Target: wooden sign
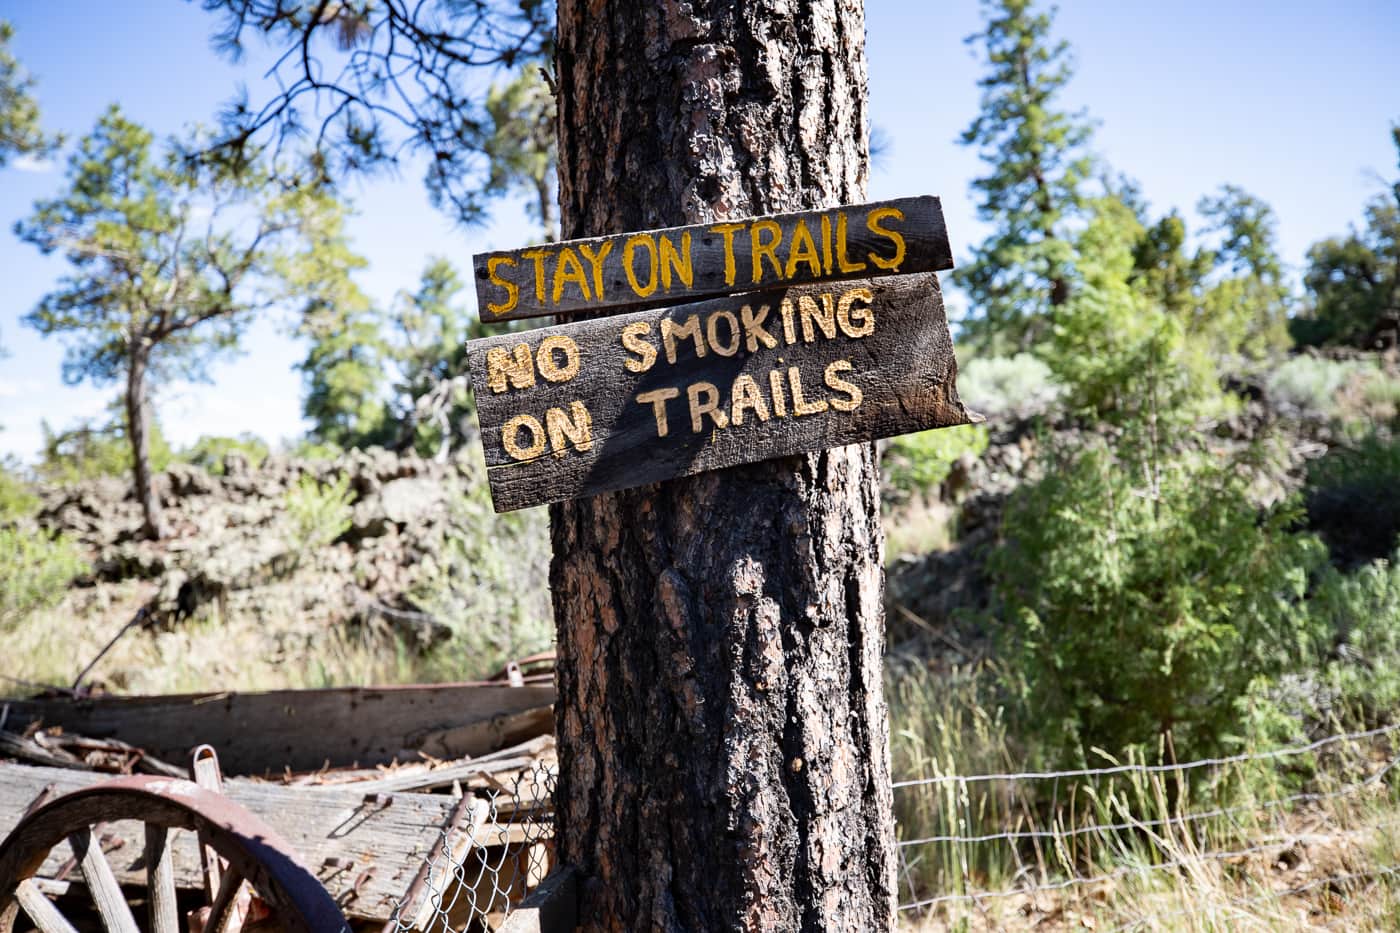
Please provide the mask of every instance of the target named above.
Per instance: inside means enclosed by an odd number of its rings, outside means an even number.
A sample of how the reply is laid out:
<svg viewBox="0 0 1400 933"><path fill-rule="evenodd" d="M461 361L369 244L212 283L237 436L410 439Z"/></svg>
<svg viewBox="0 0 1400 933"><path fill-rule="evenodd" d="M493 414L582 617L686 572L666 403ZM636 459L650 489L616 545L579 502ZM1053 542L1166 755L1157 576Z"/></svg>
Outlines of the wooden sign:
<svg viewBox="0 0 1400 933"><path fill-rule="evenodd" d="M923 274L788 288L566 324L470 342L468 352L491 491L498 512L625 488L714 469L975 420L960 403L955 387L956 365L936 275Z"/></svg>
<svg viewBox="0 0 1400 933"><path fill-rule="evenodd" d="M708 296L808 283L952 269L951 253L939 198L926 196L859 205L569 241L513 251L482 254L473 258L480 317L486 323L520 318L676 303Z"/></svg>

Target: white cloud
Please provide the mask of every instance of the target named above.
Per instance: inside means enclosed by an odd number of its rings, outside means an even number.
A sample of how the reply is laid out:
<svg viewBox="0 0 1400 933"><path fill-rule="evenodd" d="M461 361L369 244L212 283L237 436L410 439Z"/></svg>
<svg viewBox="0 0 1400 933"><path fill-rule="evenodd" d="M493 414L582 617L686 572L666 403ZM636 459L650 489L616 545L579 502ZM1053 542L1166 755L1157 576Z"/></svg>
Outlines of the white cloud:
<svg viewBox="0 0 1400 933"><path fill-rule="evenodd" d="M30 155L19 155L11 164L14 168L20 171L32 173L47 173L52 171L56 168L57 164L54 160L41 158Z"/></svg>

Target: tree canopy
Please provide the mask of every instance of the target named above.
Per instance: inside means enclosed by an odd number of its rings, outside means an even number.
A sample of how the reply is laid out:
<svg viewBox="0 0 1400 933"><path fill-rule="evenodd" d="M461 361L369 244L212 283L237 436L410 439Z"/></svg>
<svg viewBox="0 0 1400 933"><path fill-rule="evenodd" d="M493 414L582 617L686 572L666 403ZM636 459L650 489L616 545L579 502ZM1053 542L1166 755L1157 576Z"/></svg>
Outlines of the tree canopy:
<svg viewBox="0 0 1400 933"><path fill-rule="evenodd" d="M978 84L982 88L981 111L961 136L963 144L975 147L991 172L972 182L979 218L996 226L990 237L973 249L973 259L954 272L954 281L967 290L973 313L967 327L977 338L1024 348L1045 335L1054 310L1069 300L1074 252L1065 226L1082 208L1084 183L1093 167L1087 148L1093 127L1084 115L1059 109L1058 98L1073 74L1068 42L1052 39L1053 12L1035 12L1032 0L984 0L985 29L966 40L983 48L988 71Z"/></svg>
<svg viewBox="0 0 1400 933"><path fill-rule="evenodd" d="M147 380L204 379L211 360L234 349L255 314L296 298L333 303L348 274L345 255L336 249L344 211L330 190L313 176L255 160L235 170L190 159L174 142L158 152L152 134L112 106L68 158L66 192L37 204L32 215L16 224L17 235L48 253L59 252L69 260L69 271L23 320L44 335L61 335L67 342L63 371L65 381L106 385L124 379L128 435L132 444L139 498L146 508L149 534L162 533L158 505L150 495Z"/></svg>
<svg viewBox="0 0 1400 933"><path fill-rule="evenodd" d="M13 26L8 22L0 20L0 168L4 168L14 156L43 156L51 152L61 140L57 137L46 135L42 130L38 102L33 93L35 82L11 52L10 47L14 34Z"/></svg>
<svg viewBox="0 0 1400 933"><path fill-rule="evenodd" d="M263 103L253 104L245 96L233 102L224 113L223 151L237 161L269 139L278 147L285 141L309 136L332 174L372 170L397 161L408 152L427 156L426 183L431 200L467 224L481 219L488 199L495 120L488 110L485 83L531 62L547 59L553 30L553 4L542 0L384 0L353 2L338 0L203 0L204 8L222 17L215 44L231 58L243 55L249 40L260 37L281 52L272 71L281 90Z"/></svg>

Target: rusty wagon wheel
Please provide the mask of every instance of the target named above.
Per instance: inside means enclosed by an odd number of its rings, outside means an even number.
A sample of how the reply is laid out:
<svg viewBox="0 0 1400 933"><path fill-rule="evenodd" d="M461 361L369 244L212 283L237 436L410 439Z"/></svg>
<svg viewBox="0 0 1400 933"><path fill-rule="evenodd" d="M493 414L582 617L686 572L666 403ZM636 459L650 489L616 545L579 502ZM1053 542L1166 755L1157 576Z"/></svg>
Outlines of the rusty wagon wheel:
<svg viewBox="0 0 1400 933"><path fill-rule="evenodd" d="M141 776L119 778L54 798L25 817L0 845L0 933L12 933L21 911L41 933L74 933L78 929L43 892L34 877L55 847L68 840L105 933L176 933L201 927L208 933L222 933L245 928L238 905L247 884L270 915L264 920L249 916L246 929L280 929L297 933L347 933L351 928L329 893L299 861L291 847L260 819L221 795L184 780ZM222 874L208 909L182 923L177 901L171 829L191 830L224 861ZM144 823L144 847L141 860L146 872L148 924L139 927L93 827L120 821Z"/></svg>

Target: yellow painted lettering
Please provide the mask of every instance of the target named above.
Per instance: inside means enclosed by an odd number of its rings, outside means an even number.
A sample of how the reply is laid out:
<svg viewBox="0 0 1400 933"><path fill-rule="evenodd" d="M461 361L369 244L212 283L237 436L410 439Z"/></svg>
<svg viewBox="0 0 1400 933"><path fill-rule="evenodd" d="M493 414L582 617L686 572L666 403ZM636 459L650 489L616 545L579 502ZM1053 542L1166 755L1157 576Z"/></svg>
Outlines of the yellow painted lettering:
<svg viewBox="0 0 1400 933"><path fill-rule="evenodd" d="M799 265L805 262L809 267L811 277L818 278L822 274L816 247L811 234L804 220L799 219L794 228L785 273L788 280L794 279Z"/></svg>
<svg viewBox="0 0 1400 933"><path fill-rule="evenodd" d="M848 259L847 252L848 248L847 239L847 232L848 222L846 214L843 210L837 214L836 248L838 268L843 275L866 270L867 266L864 262L853 262Z"/></svg>
<svg viewBox="0 0 1400 933"><path fill-rule="evenodd" d="M560 303L565 284L572 282L577 285L584 301L591 300L588 280L582 264L572 249L566 246L561 249L558 255L553 278L552 300L555 305Z"/></svg>
<svg viewBox="0 0 1400 933"><path fill-rule="evenodd" d="M586 243L580 244L579 248L584 257L590 264L592 272L595 296L601 301L604 296L604 260L610 252L614 244L612 240L606 240L601 243L596 252Z"/></svg>
<svg viewBox="0 0 1400 933"><path fill-rule="evenodd" d="M728 426L728 415L719 408L720 398L719 390L711 383L702 381L690 385L687 389L692 430L693 433L701 433L704 429L704 416L708 414L716 428L723 429Z"/></svg>
<svg viewBox="0 0 1400 933"><path fill-rule="evenodd" d="M561 383L571 380L578 374L580 367L580 356L577 344L569 337L560 333L543 338L536 353L536 365L541 375L550 382ZM555 353L562 353L564 357L562 365L556 358Z"/></svg>
<svg viewBox="0 0 1400 933"><path fill-rule="evenodd" d="M627 370L636 373L645 372L650 369L657 357L657 350L643 335L649 334L652 326L646 321L636 321L624 326L621 335L621 341L625 349L636 354L637 358L627 358L624 363Z"/></svg>
<svg viewBox="0 0 1400 933"><path fill-rule="evenodd" d="M500 303L488 303L486 307L489 313L497 316L505 314L513 310L518 306L519 288L514 281L502 277L498 271L501 266L512 266L516 264L514 259L508 256L492 256L487 261L487 269L489 280L492 284L504 290L506 294L505 300Z"/></svg>
<svg viewBox="0 0 1400 933"><path fill-rule="evenodd" d="M844 393L848 398L830 398L830 406L838 411L847 412L855 410L863 402L863 394L861 389L854 384L840 378L839 373L853 371L853 365L847 360L837 360L827 366L824 375L826 386L834 391Z"/></svg>
<svg viewBox="0 0 1400 933"><path fill-rule="evenodd" d="M706 347L698 317L692 313L679 325L670 317L662 318L660 328L663 345L668 362L674 364L677 358L677 341L688 338L693 341L695 356L702 359L706 354Z"/></svg>
<svg viewBox="0 0 1400 933"><path fill-rule="evenodd" d="M713 232L721 234L723 238L725 262L725 284L731 286L736 283L736 262L734 250L734 244L735 234L745 228L744 224L723 223L711 226L709 229Z"/></svg>
<svg viewBox="0 0 1400 933"><path fill-rule="evenodd" d="M687 231L682 234L681 247L678 251L667 235L662 235L659 242L660 266L663 287L668 293L671 289L674 275L687 288L693 287L693 267L691 251L691 234Z"/></svg>
<svg viewBox="0 0 1400 933"><path fill-rule="evenodd" d="M546 412L546 423L551 451L556 458L561 458L566 455L570 442L576 451L587 451L592 448L591 429L591 416L583 402L576 400L569 403L569 413L560 408L549 408Z"/></svg>
<svg viewBox="0 0 1400 933"><path fill-rule="evenodd" d="M652 404L658 437L666 437L668 433L668 424L666 402L679 396L679 389L667 387L638 394L635 400L641 404Z"/></svg>
<svg viewBox="0 0 1400 933"><path fill-rule="evenodd" d="M767 257L777 279L781 280L783 276L783 269L776 252L782 241L782 229L775 221L767 220L754 221L750 229L750 236L752 271L752 280L756 284L763 280L764 273L762 260ZM761 236L766 233L772 237L767 243L763 242Z"/></svg>
<svg viewBox="0 0 1400 933"><path fill-rule="evenodd" d="M903 222L905 217L902 211L892 207L882 207L871 211L867 217L867 227L872 233L889 239L894 245L894 254L892 258L886 259L873 252L867 254L870 261L878 267L887 270L897 270L904 260L906 253L906 243L902 234L892 229L881 227L878 223L886 218Z"/></svg>
<svg viewBox="0 0 1400 933"><path fill-rule="evenodd" d="M536 384L534 363L528 344L519 343L509 351L502 347L491 347L487 352L487 383L492 392L498 394L507 391L508 385L516 389L530 388Z"/></svg>
<svg viewBox="0 0 1400 933"><path fill-rule="evenodd" d="M745 373L738 376L732 385L731 421L734 426L743 426L745 409L751 410L761 422L766 422L770 416L767 404L753 377Z"/></svg>
<svg viewBox="0 0 1400 933"><path fill-rule="evenodd" d="M545 249L530 249L522 252L522 257L534 263L535 299L542 304L545 300L545 260L549 254Z"/></svg>
<svg viewBox="0 0 1400 933"><path fill-rule="evenodd" d="M823 268L825 275L830 275L833 269L832 240L832 229L830 215L824 213L821 217L822 243Z"/></svg>
<svg viewBox="0 0 1400 933"><path fill-rule="evenodd" d="M628 238L624 247L623 258L623 267L629 283L634 293L639 297L645 298L654 293L658 286L658 261L655 243L649 234L638 234ZM648 256L648 280L644 287L639 281L634 266L636 249L641 246L645 246Z"/></svg>
<svg viewBox="0 0 1400 933"><path fill-rule="evenodd" d="M546 447L547 439L545 430L537 418L527 414L519 414L509 419L502 428L502 443L508 455L517 461L533 460L543 454ZM530 432L530 441L528 445L520 443L520 433L523 429Z"/></svg>

